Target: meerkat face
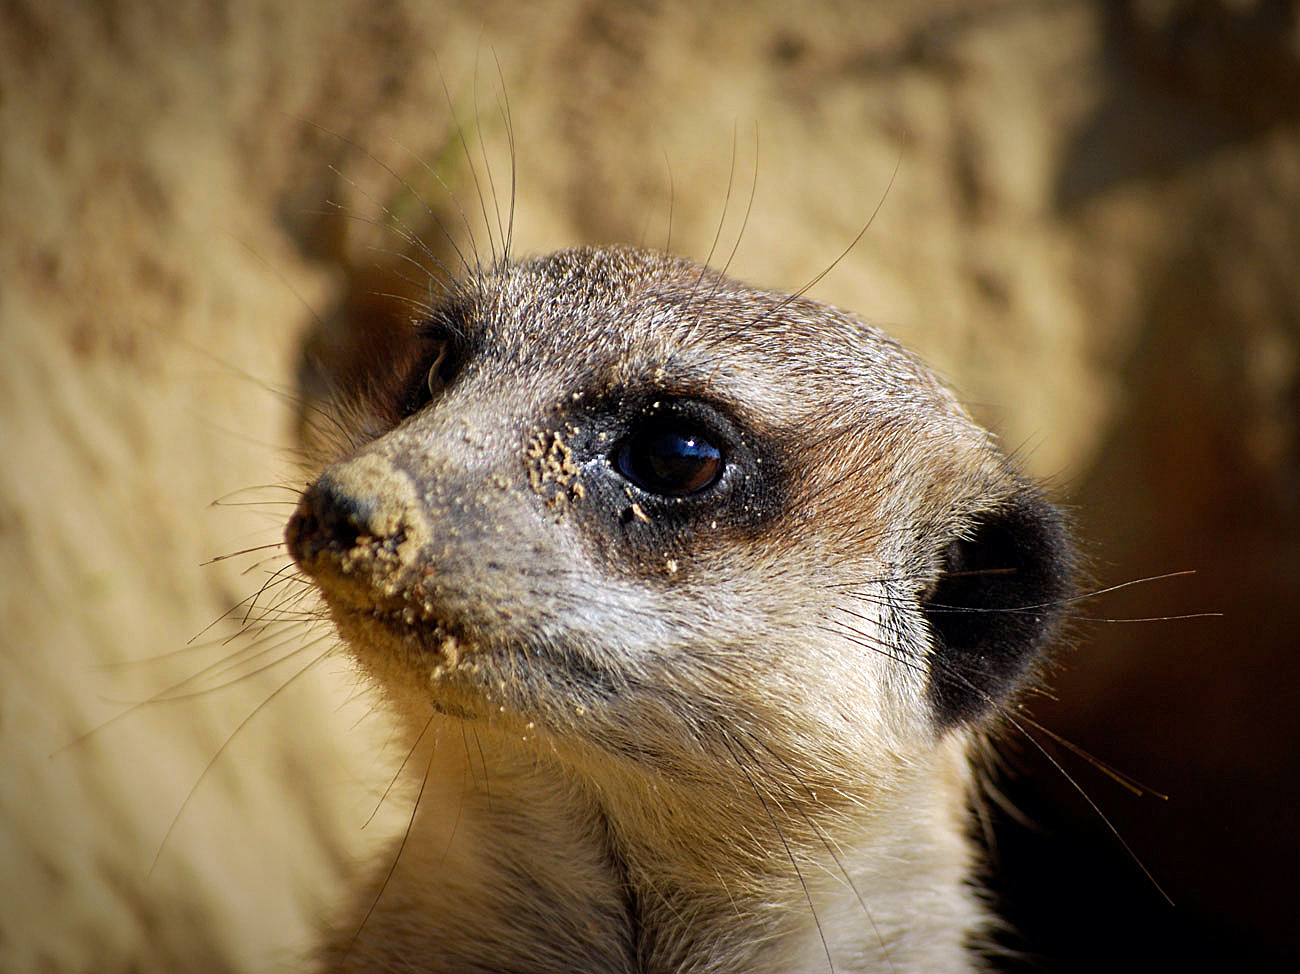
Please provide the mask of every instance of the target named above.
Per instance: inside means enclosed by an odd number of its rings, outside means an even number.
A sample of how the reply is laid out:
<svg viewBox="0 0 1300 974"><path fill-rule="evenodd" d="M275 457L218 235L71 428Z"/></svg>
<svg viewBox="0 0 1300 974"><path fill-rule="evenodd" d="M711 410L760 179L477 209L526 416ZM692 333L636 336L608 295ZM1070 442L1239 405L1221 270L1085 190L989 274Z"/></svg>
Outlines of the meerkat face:
<svg viewBox="0 0 1300 974"><path fill-rule="evenodd" d="M706 780L736 747L762 747L783 762L797 762L803 784L868 782L886 755L908 754L990 713L1022 681L1045 644L1067 592L1068 555L1060 518L1006 463L949 394L909 353L854 317L812 302L747 288L684 260L632 250L578 250L485 272L449 296L375 386L374 437L330 467L308 488L286 532L291 555L319 586L346 641L382 686L405 705L519 730L576 761L621 761L662 774Z"/></svg>

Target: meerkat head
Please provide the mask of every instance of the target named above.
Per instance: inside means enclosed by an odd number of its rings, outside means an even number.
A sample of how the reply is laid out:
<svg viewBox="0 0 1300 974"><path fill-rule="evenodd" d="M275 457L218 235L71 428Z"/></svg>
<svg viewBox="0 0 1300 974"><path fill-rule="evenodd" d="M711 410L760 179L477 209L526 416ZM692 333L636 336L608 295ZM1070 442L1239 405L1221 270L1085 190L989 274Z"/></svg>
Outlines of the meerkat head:
<svg viewBox="0 0 1300 974"><path fill-rule="evenodd" d="M375 385L371 438L326 469L306 491L286 533L290 552L322 591L338 628L363 664L401 705L465 720L528 730L581 771L610 762L687 781L708 781L743 748L759 747L798 771L801 784L868 794L884 766L923 749L954 729L981 725L1026 680L1052 634L1069 590L1069 552L1061 517L1017 474L946 389L909 352L849 314L803 299L752 289L685 260L629 249L585 249L488 269L449 293Z"/></svg>

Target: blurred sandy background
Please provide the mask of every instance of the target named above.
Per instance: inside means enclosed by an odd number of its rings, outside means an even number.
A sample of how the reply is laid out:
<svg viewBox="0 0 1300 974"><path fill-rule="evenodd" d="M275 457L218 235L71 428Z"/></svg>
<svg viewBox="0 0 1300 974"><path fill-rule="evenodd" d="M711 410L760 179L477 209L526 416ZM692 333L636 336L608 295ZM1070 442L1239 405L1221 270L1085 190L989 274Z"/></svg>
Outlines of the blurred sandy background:
<svg viewBox="0 0 1300 974"><path fill-rule="evenodd" d="M230 626L186 641L253 592L277 565L251 556L199 567L213 556L277 540L290 494L256 486L297 481L298 402L321 388L307 357L337 371L394 312L407 225L447 258L437 219L466 247L458 200L483 251L489 239L457 130L464 129L488 208L508 205L510 157L500 89L508 93L518 174L512 235L517 254L585 242L642 242L705 258L721 225L716 264L731 253L757 173L752 210L730 269L753 282L796 289L831 263L885 198L863 240L811 293L878 321L927 356L1077 515L1098 585L1188 569L1196 575L1136 586L1083 604L1067 663L1029 709L1042 725L1170 798L1136 797L1040 732L1037 738L1094 800L1177 905L1170 908L1070 783L1025 741L1009 740L1007 796L1032 825L995 808L998 892L1025 970L1248 970L1293 966L1300 739L1295 613L1300 594L1300 12L1281 0L965 0L794 5L773 3L130 2L0 2L0 970L294 970L350 874L402 822L399 798L363 829L396 759L343 663L330 657L289 681L326 647L288 642L265 657L221 642ZM83 733L207 666L201 679L82 738ZM1211 612L1222 618L1133 624L1092 620Z"/></svg>

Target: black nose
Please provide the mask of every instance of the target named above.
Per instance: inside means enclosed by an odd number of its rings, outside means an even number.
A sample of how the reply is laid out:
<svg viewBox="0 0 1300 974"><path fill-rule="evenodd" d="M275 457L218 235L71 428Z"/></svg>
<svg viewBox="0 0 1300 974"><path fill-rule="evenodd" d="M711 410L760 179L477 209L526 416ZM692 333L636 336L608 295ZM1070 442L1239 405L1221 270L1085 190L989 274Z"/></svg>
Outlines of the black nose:
<svg viewBox="0 0 1300 974"><path fill-rule="evenodd" d="M374 497L349 490L327 474L306 490L286 528L286 540L290 554L303 567L309 569L323 560L338 563L348 552L396 540L384 536L378 515L379 505Z"/></svg>

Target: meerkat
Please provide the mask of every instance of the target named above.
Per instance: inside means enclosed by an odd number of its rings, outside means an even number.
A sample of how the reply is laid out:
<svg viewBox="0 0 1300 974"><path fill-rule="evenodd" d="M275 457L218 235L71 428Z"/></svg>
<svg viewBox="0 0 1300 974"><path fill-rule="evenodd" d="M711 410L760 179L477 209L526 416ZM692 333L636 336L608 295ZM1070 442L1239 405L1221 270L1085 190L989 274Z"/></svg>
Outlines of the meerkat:
<svg viewBox="0 0 1300 974"><path fill-rule="evenodd" d="M968 829L972 753L1013 693L1031 678L1071 593L1071 551L1063 519L915 355L853 315L806 299L747 286L685 259L643 250L597 247L493 266L450 288L373 386L356 445L308 486L285 532L290 554L321 592L338 632L428 759L414 760L419 797L399 854L377 865L322 961L335 971L628 972L965 971L980 968L979 941L990 920L973 877L977 858Z"/></svg>

